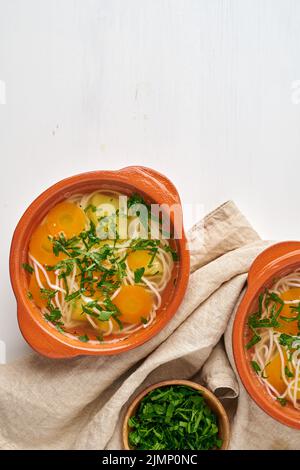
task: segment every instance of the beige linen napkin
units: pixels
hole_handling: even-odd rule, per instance
[[[204,383],[223,399],[232,417],[232,430],[231,449],[260,448],[300,448],[300,433],[278,424],[261,411],[249,398],[235,375],[231,349],[231,333],[233,312],[245,283],[248,270],[253,260],[268,243],[262,242],[233,202],[228,202],[210,214],[189,232],[191,255],[191,275],[187,292],[182,304],[170,323],[154,338],[140,347],[122,355],[111,357],[81,357],[69,360],[51,360],[32,354],[14,363],[0,366],[0,449],[112,449],[121,448],[121,428],[123,415],[129,400],[144,387],[161,379],[176,378],[190,378]],[[225,331],[225,349],[222,338]]]

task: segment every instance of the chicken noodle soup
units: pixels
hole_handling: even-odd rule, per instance
[[[258,310],[249,317],[248,324],[251,335],[246,347],[251,353],[251,365],[270,396],[284,407],[289,401],[296,409],[300,409],[300,269],[297,270],[275,281],[271,289],[267,290],[260,295]]]
[[[148,224],[151,217],[147,206],[139,195],[133,195],[128,198],[115,192],[97,191],[91,194],[73,197],[58,204],[51,209],[43,221],[32,234],[29,245],[28,263],[23,266],[30,274],[28,295],[40,309],[45,321],[65,335],[89,343],[114,343],[126,338],[131,334],[141,329],[148,327],[154,322],[162,301],[162,294],[172,277],[173,269],[178,256],[172,246],[172,242],[163,236],[159,220],[154,221],[159,228],[159,238],[151,239]],[[121,237],[120,232],[124,232],[124,226],[127,227],[126,236]],[[138,204],[139,210],[132,211],[132,206]]]

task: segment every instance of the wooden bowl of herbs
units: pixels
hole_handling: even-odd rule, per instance
[[[229,421],[225,409],[216,396],[206,388],[194,382],[186,380],[169,380],[160,382],[149,387],[137,395],[129,407],[125,416],[123,426],[123,445],[125,450],[227,450],[229,443],[230,432]]]

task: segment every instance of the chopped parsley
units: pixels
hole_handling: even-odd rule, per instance
[[[139,450],[206,450],[218,448],[222,447],[222,441],[218,436],[219,429],[217,417],[206,403],[204,398],[200,392],[187,386],[177,385],[173,385],[155,389],[143,398],[137,410],[135,415],[130,418],[128,423],[130,428],[129,437],[129,442],[132,447]]]
[[[23,263],[22,265],[23,269],[29,273],[29,274],[33,274],[34,270],[32,266],[27,263]]]
[[[135,283],[140,283],[144,274],[145,270],[145,268],[143,267],[136,269],[134,273],[134,279]]]
[[[277,397],[276,399],[280,404],[282,407],[286,406],[287,402],[288,401],[284,398]]]
[[[85,343],[89,341],[89,338],[87,334],[83,335],[82,335],[77,338],[80,340],[80,341]]]
[[[256,374],[260,374],[258,373],[261,372],[261,368],[257,362],[255,361],[251,361],[251,364],[252,368]]]
[[[257,331],[257,329],[264,328],[275,328],[280,326],[278,319],[282,310],[284,306],[284,301],[276,294],[267,290],[259,296],[259,307],[257,312],[249,316],[248,321],[248,325],[249,329],[253,332],[253,335],[249,342],[246,345],[246,349],[250,349],[261,340],[261,337]],[[269,314],[264,318],[262,318],[263,303],[264,297],[265,293],[265,305]]]

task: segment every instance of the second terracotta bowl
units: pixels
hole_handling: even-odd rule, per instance
[[[300,267],[300,242],[296,241],[277,243],[264,251],[256,258],[249,271],[247,290],[238,308],[235,319],[233,329],[233,338],[232,336],[234,358],[239,375],[248,393],[263,410],[273,418],[286,425],[300,430],[300,411],[295,409],[290,403],[282,407],[279,402],[271,398],[263,385],[258,379],[250,364],[251,358],[251,352],[247,351],[245,347],[250,338],[247,326],[248,317],[257,310],[258,304],[258,297],[265,289],[271,287],[275,279],[285,275]]]
[[[12,240],[10,255],[10,273],[12,286],[16,297],[19,326],[23,335],[32,348],[44,355],[54,358],[66,358],[81,355],[90,355],[115,354],[127,351],[140,345],[152,338],[167,324],[176,312],[182,300],[188,284],[190,262],[183,228],[181,237],[173,241],[180,258],[172,277],[162,296],[162,305],[153,324],[131,335],[126,339],[114,344],[102,344],[96,345],[81,342],[75,339],[69,338],[53,328],[43,319],[40,311],[28,297],[28,274],[22,269],[22,264],[27,262],[28,247],[32,232],[42,221],[52,207],[75,194],[92,192],[96,190],[114,190],[127,195],[134,193],[142,195],[147,203],[165,204],[170,207],[175,204],[179,207],[176,219],[172,211],[170,217],[171,223],[175,232],[181,228],[176,225],[182,225],[182,213],[179,195],[173,184],[163,175],[151,169],[142,167],[128,167],[118,171],[96,171],[77,175],[63,180],[52,186],[39,196],[29,207],[19,221]]]

